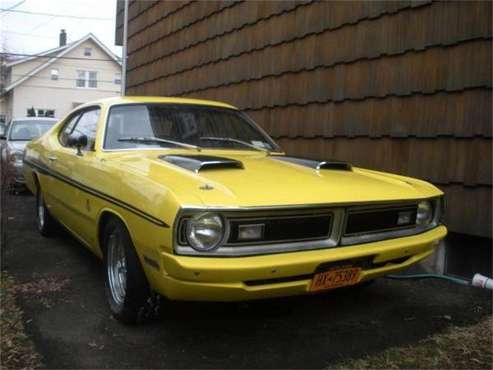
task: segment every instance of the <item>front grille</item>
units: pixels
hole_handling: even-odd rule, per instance
[[[330,235],[332,226],[332,213],[325,213],[321,214],[308,214],[281,216],[269,216],[250,218],[229,218],[229,237],[224,245],[235,246],[261,244],[271,244],[283,242],[288,242],[307,241],[328,239]],[[260,239],[246,241],[238,240],[238,233],[240,225],[251,225],[263,224],[263,237]],[[186,226],[189,219],[185,218],[181,222],[178,233],[178,241],[180,245],[187,245],[186,234]]]
[[[238,239],[238,234],[239,226],[243,225],[260,224],[264,224],[264,233],[262,239],[249,242],[250,243],[272,243],[288,241],[312,240],[328,238],[331,227],[331,214],[326,214],[320,215],[309,215],[249,220],[234,219],[230,221],[230,233],[227,244],[248,244]]]
[[[367,234],[411,228],[416,227],[416,218],[417,208],[416,204],[411,206],[397,207],[390,208],[350,211],[348,213],[344,236],[350,236],[354,235]],[[405,215],[405,218],[401,217]]]

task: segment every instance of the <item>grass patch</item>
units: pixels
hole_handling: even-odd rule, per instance
[[[437,369],[493,369],[493,342],[492,337],[493,317],[489,316],[473,326],[467,327],[451,327],[444,333],[435,335],[419,342],[415,345],[402,347],[390,348],[378,354],[370,355],[360,359],[349,360],[336,364],[335,369],[357,369],[361,368],[382,369],[416,369],[420,368]]]
[[[29,369],[42,367],[41,358],[39,354],[34,350],[33,344],[29,337],[25,334],[22,316],[22,311],[16,303],[15,294],[16,286],[13,278],[6,273],[2,273],[0,283],[0,346],[1,350],[0,357],[0,367],[3,369]]]

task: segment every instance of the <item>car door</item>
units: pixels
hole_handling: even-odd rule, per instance
[[[48,158],[50,167],[54,173],[52,190],[54,207],[53,212],[60,222],[65,226],[84,242],[88,243],[83,234],[85,218],[86,216],[77,201],[81,196],[81,192],[85,191],[81,184],[81,178],[82,164],[86,158],[84,154],[91,150],[90,128],[99,115],[100,109],[98,106],[85,108],[76,112],[67,122],[61,130],[58,136],[58,140]],[[83,135],[88,136],[88,143],[87,147],[81,149],[81,154],[76,148],[69,146],[69,137]]]
[[[81,148],[81,152],[75,155],[72,177],[74,184],[73,196],[70,200],[70,208],[76,223],[72,228],[77,234],[89,247],[93,247],[97,246],[96,235],[97,207],[95,205],[98,201],[97,190],[95,190],[91,180],[99,162],[94,149],[97,129],[101,111],[99,107],[93,107],[83,112],[75,127],[73,132],[76,136],[85,135],[87,138],[87,145]]]
[[[71,177],[72,156],[68,155],[68,151],[74,154],[74,148],[68,148],[67,140],[81,115],[81,110],[71,114],[64,122],[58,134],[51,137],[45,144],[45,149],[40,154],[43,165],[47,167],[51,176],[43,176],[41,183],[42,189],[47,206],[51,213],[66,226],[69,214],[67,214],[65,203],[70,197],[73,191],[67,179]]]

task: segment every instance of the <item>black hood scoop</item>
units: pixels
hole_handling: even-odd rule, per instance
[[[312,168],[318,171],[324,169],[333,170],[348,171],[352,171],[352,165],[345,162],[334,160],[316,160],[297,157],[285,156],[273,156],[270,158],[277,160],[291,163],[299,165],[306,167]]]
[[[158,158],[172,164],[186,169],[196,173],[206,170],[225,169],[244,169],[242,162],[233,159],[221,157],[204,155],[162,155]]]

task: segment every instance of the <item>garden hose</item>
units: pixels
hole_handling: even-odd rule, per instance
[[[429,274],[423,273],[425,274],[399,275],[389,275],[385,278],[398,280],[415,279],[428,279],[432,278],[446,280],[458,284],[465,286],[473,286],[493,290],[493,279],[482,275],[477,273],[474,276],[472,280],[461,279],[444,275],[436,274]]]

